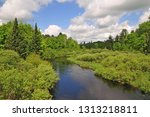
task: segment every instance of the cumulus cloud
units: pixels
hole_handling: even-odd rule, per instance
[[[35,12],[37,12],[42,6],[46,5],[51,2],[53,1],[51,0],[5,0],[4,4],[0,7],[0,19],[5,21],[10,20],[16,17],[19,19],[26,20],[31,18],[32,17],[32,13]]]
[[[43,34],[53,36],[51,35],[57,36],[61,33],[65,34],[69,37],[71,37],[70,32],[68,30],[64,29],[63,30],[60,26],[56,25],[49,25],[47,29],[44,30]]]
[[[139,22],[141,23],[147,21],[148,21],[148,19],[150,16],[150,8],[149,10],[144,12],[144,14],[140,17],[140,21]]]
[[[62,28],[61,31],[68,34],[74,38],[79,42],[83,42],[83,41],[87,42],[92,41],[99,41],[99,40],[103,41],[107,39],[108,39],[109,35],[115,36],[120,33],[122,29],[126,28],[129,32],[135,28],[135,27],[129,25],[128,21],[125,21],[120,24],[118,22],[121,17],[127,13],[139,11],[137,10],[144,10],[148,8],[150,4],[150,1],[148,0],[142,0],[144,1],[138,0],[93,0],[76,0],[76,1],[79,6],[80,7],[84,9],[84,13],[79,16],[77,16],[72,19],[71,18],[71,23],[68,27],[68,28],[64,30]],[[142,22],[146,20],[149,13],[149,11],[147,11],[141,16],[140,21]],[[49,30],[53,30],[52,28],[50,29],[49,27]],[[59,33],[60,31],[60,30],[58,31]],[[49,33],[52,34],[52,33],[53,32]],[[55,30],[54,33],[55,35]],[[67,0],[63,0],[65,1]]]
[[[50,25],[46,30],[45,28],[44,34],[55,35],[55,36],[59,34],[61,32],[73,37],[73,38],[78,39],[76,40],[80,42],[85,41],[91,41],[106,40],[110,34],[114,36],[117,34],[124,28],[128,29],[129,31],[135,28],[131,26],[130,26],[127,21],[120,23],[122,24],[118,23],[118,22],[121,17],[127,13],[134,12],[138,12],[136,11],[141,10],[143,11],[143,15],[139,18],[139,23],[143,22],[147,20],[149,15],[150,15],[150,10],[146,10],[149,8],[150,4],[150,0],[56,0],[55,1],[61,3],[75,1],[76,1],[77,5],[83,9],[84,9],[84,13],[71,19],[71,22],[67,29],[63,29],[60,27],[56,25]],[[31,18],[33,13],[36,12],[42,7],[52,2],[53,0],[5,0],[1,6],[0,7],[0,24],[5,21],[7,21],[15,18],[16,17],[23,20],[27,20]]]
[[[119,16],[112,16],[108,15],[102,18],[97,18],[96,21],[97,26],[102,27],[100,28],[105,27],[106,27],[111,25],[115,23],[116,23],[116,22],[119,18]]]
[[[124,22],[120,24],[118,23],[116,23],[104,28],[100,28],[93,25],[86,24],[76,25],[70,25],[68,29],[68,31],[71,35],[72,36],[76,39],[77,39],[78,42],[83,42],[83,41],[87,42],[92,41],[99,41],[99,40],[103,41],[107,39],[108,39],[109,35],[115,36],[120,33],[121,30],[124,29],[128,29],[126,30],[130,31],[134,29],[134,27],[129,26],[127,21]]]
[[[49,25],[49,26],[46,30],[45,28],[44,34],[52,35],[56,36],[59,35],[60,32],[62,32],[62,28],[56,25]]]
[[[92,40],[93,41],[104,40],[108,39],[108,37],[110,34],[114,36],[119,33],[120,33],[123,28],[125,28],[129,31],[133,30],[135,27],[129,25],[128,22],[129,21],[122,22],[120,25],[118,22],[121,17],[127,13],[139,11],[137,10],[143,10],[148,9],[150,5],[150,1],[148,0],[104,0],[82,0],[78,0],[76,1],[79,6],[85,10],[84,13],[79,16],[76,17],[71,20],[71,24],[68,28],[67,30],[70,34],[80,42],[85,41],[87,42]],[[146,20],[148,15],[150,14],[148,10],[147,13],[146,11],[142,17],[141,15],[140,21],[142,22]]]
[[[150,4],[150,1],[148,0],[141,0],[143,1],[139,0],[100,0],[102,1],[96,0],[77,0],[77,2],[79,5],[81,7],[85,9],[85,11],[83,15],[86,17],[93,18],[98,17],[102,17],[108,15],[106,14],[116,15],[120,14],[120,13],[128,11],[133,11],[138,9],[149,8]]]

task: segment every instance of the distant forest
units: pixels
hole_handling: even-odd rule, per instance
[[[135,31],[133,30],[129,33],[127,29],[122,29],[121,33],[117,35],[114,38],[110,35],[106,41],[90,42],[86,43],[84,42],[80,44],[83,49],[84,47],[89,49],[94,48],[100,48],[104,49],[105,48],[111,50],[117,50],[121,51],[119,50],[128,51],[139,51],[146,54],[150,53],[150,18],[149,16],[149,21],[143,23],[139,25],[139,26]]]

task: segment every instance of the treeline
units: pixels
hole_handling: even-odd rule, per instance
[[[77,42],[71,38],[69,38],[64,34],[61,33],[57,36],[55,36],[43,35],[38,28],[36,23],[34,28],[29,24],[18,23],[18,21],[16,17],[14,22],[9,22],[0,26],[0,48],[5,49],[13,50],[17,52],[18,52],[21,57],[26,58],[30,53],[34,53],[42,55],[47,49],[74,49],[79,48],[79,46]]]
[[[146,21],[148,22],[145,22],[139,25],[139,26],[134,32],[134,30],[130,33],[125,29],[122,30],[120,34],[119,34],[114,38],[110,35],[108,40],[107,40],[103,42],[99,41],[97,42],[81,43],[81,47],[90,49],[91,48],[100,48],[104,49],[105,48],[111,50],[115,50],[132,51],[139,51],[146,54],[150,53],[150,21]]]
[[[42,58],[47,60],[48,58],[48,60],[57,58],[61,57],[65,57],[67,56],[74,51],[78,50],[79,48],[80,50],[80,47],[78,43],[74,40],[72,38],[68,38],[65,34],[60,33],[59,35],[55,37],[56,36],[43,35],[42,38],[42,47],[41,56]]]

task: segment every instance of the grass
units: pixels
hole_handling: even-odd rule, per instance
[[[79,53],[81,54],[76,54],[76,55],[69,58],[67,59],[83,67],[92,69],[95,73],[97,75],[109,80],[116,81],[122,84],[127,84],[139,89],[145,92],[146,93],[150,93],[150,56],[139,53],[124,52],[105,50],[97,49],[93,50],[86,50]]]

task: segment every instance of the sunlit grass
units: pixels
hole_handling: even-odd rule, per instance
[[[97,50],[87,50],[81,53],[69,58],[69,60],[83,67],[93,69],[96,75],[104,77],[106,79],[116,81],[121,83],[122,84],[128,84],[141,90],[147,93],[149,93],[150,91],[150,57],[149,55],[145,55],[140,53],[122,52],[106,50],[102,50],[101,49]]]

